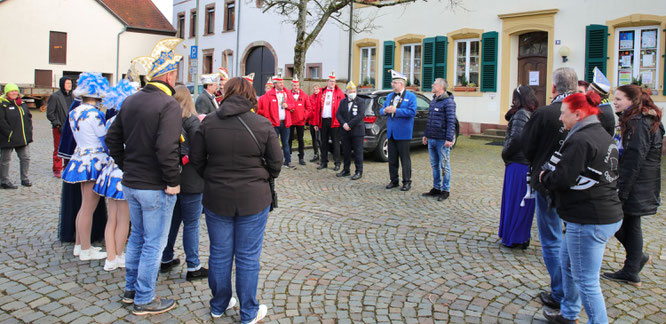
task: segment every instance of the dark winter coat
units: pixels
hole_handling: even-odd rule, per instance
[[[600,121],[601,125],[609,134],[609,135],[613,136],[615,132],[615,126],[616,126],[614,109],[611,106],[607,99],[602,104],[598,106],[600,110],[598,117]]]
[[[365,114],[364,110],[358,105],[358,101],[354,100],[350,110],[349,105],[349,100],[350,99],[346,98],[341,101],[336,113],[336,117],[340,125],[341,125],[339,131],[341,135],[347,134],[353,136],[365,136],[365,125],[363,121]],[[347,131],[342,127],[346,122],[351,129],[352,130]]]
[[[182,111],[178,103],[171,95],[176,91],[164,82],[158,81],[152,81],[136,93],[126,98],[115,120],[108,130],[105,140],[111,156],[123,172],[122,184],[134,189],[147,190],[164,190],[167,186],[174,187],[180,185],[180,168],[179,141],[181,133],[182,119]]]
[[[603,128],[595,116],[588,116],[596,119],[594,123],[583,126],[578,130],[573,129],[571,135],[564,143],[562,147],[550,160],[551,169],[544,172],[541,178],[541,182],[552,194],[559,217],[568,222],[580,224],[611,224],[620,221],[623,217],[621,203],[617,194],[618,163],[619,153],[617,146],[613,140]],[[533,174],[533,178],[539,178],[538,174]]]
[[[453,142],[455,134],[456,106],[453,96],[450,92],[446,92],[439,96],[434,95],[433,99],[430,103],[426,128],[424,132],[424,137],[431,139],[444,140]]]
[[[195,103],[195,108],[197,113],[206,115],[210,113],[215,111],[217,108],[215,104],[215,100],[212,95],[211,95],[205,90],[199,94]]]
[[[219,110],[204,119],[199,130],[195,135],[190,152],[190,163],[204,179],[203,205],[207,209],[221,216],[246,216],[258,213],[271,205],[272,198],[269,183],[269,177],[277,178],[281,170],[283,155],[276,133],[270,121],[262,116],[251,112],[252,104],[250,100],[240,96],[232,96],[224,99]],[[260,147],[256,144],[251,135],[237,118],[238,115],[245,122],[255,135]],[[266,159],[267,165],[262,165],[262,156]]]
[[[25,104],[18,104],[16,100],[10,100],[4,95],[0,97],[0,148],[13,148],[25,146],[32,142],[32,116]]]
[[[561,101],[538,108],[532,114],[529,120],[524,127],[522,136],[523,150],[524,156],[530,163],[530,170],[532,175],[538,175],[542,169],[542,167],[549,159],[561,146],[567,133],[562,123],[559,119],[560,115]],[[538,181],[538,176],[531,176],[531,187],[544,195],[548,195],[546,191]]]
[[[71,91],[67,92],[64,87],[67,80],[72,80],[68,77],[62,77],[59,83],[60,89],[49,97],[47,107],[47,119],[51,122],[52,128],[59,128],[61,132],[67,120],[69,108],[74,100]]]
[[[204,185],[204,181],[193,166],[189,162],[188,164],[183,165],[181,173],[181,193],[192,194],[203,193]],[[187,155],[189,160],[189,152],[196,133],[199,130],[201,123],[197,116],[193,115],[182,119],[182,131],[185,141],[180,146],[180,151],[181,159]]]
[[[502,152],[502,157],[506,165],[513,163],[518,163],[526,165],[530,165],[524,154],[522,148],[522,137],[525,124],[529,121],[532,113],[526,109],[523,108],[518,110],[510,119],[506,131],[505,139]]]
[[[660,192],[662,139],[664,135],[664,126],[660,125],[655,133],[649,132],[655,118],[649,115],[638,115],[629,121],[630,126],[622,140],[623,150],[620,161],[620,176],[618,180],[619,197],[623,204],[623,209],[626,216],[639,216],[656,214],[660,201]]]

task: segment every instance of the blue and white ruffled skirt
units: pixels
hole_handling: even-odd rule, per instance
[[[111,157],[108,157],[108,161],[104,167],[92,190],[101,196],[117,200],[125,200],[121,184],[123,173],[115,163]]]
[[[87,148],[83,149],[77,147],[62,175],[63,182],[72,183],[79,183],[83,182],[96,181],[101,174],[102,170],[107,162],[108,156],[102,147],[96,148]]]

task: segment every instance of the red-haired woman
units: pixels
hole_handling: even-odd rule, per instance
[[[641,216],[652,215],[656,214],[660,201],[660,192],[662,139],[664,135],[664,128],[661,122],[663,112],[655,105],[650,97],[649,90],[633,85],[625,85],[617,88],[614,95],[614,103],[616,114],[620,115],[618,128],[615,136],[620,152],[618,190],[624,213],[624,220],[620,229],[615,235],[625,248],[626,256],[623,268],[615,273],[603,273],[604,278],[628,283],[635,286],[641,286],[639,273],[650,260],[650,256],[643,252],[643,244],[641,224]]]
[[[566,223],[566,231],[561,249],[562,272],[564,293],[560,312],[546,309],[543,315],[551,322],[566,323],[575,321],[581,309],[581,301],[591,323],[608,323],[605,304],[599,281],[599,273],[607,240],[620,228],[623,216],[621,204],[617,194],[616,186],[618,175],[617,169],[619,154],[617,147],[612,138],[601,125],[598,118],[600,97],[591,91],[586,94],[572,94],[563,100],[560,119],[569,132],[561,148],[551,158],[544,171],[539,176],[539,180],[552,194],[558,214]]]

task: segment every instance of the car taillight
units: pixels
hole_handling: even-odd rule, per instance
[[[364,119],[364,123],[371,123],[371,124],[375,122],[377,118],[376,116],[365,116]]]

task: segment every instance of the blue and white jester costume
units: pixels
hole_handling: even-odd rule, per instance
[[[101,196],[116,200],[125,200],[122,190],[122,182],[123,173],[115,162],[112,157],[108,156],[104,167],[93,188],[93,191]],[[108,129],[115,119],[121,107],[123,101],[130,95],[137,91],[137,85],[123,78],[115,87],[112,87],[102,103],[107,109],[107,115],[113,115],[106,122],[105,130],[108,131]],[[114,114],[109,114],[109,112],[116,110]]]
[[[92,181],[96,181],[107,161],[108,156],[104,148],[103,138],[106,132],[104,113],[98,108],[89,104],[82,104],[69,112],[69,121],[72,132],[77,145],[74,153],[62,176],[63,181],[70,183],[78,183]],[[108,81],[98,73],[83,73],[79,78],[78,85],[73,93],[76,97],[101,98],[105,97],[109,87]]]

